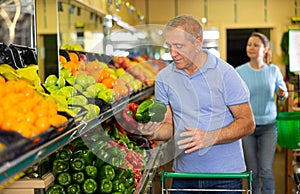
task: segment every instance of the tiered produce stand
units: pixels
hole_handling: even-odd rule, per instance
[[[58,62],[57,67],[60,75],[49,75],[58,78],[52,86],[46,75],[44,82],[38,76],[37,71],[43,71],[44,69],[38,69],[39,63],[37,52],[41,50],[20,45],[6,45],[2,42],[0,46],[1,52],[1,60],[0,69],[1,79],[8,83],[9,81],[26,80],[33,89],[39,94],[45,98],[50,98],[56,102],[58,107],[58,114],[63,115],[66,120],[57,124],[53,124],[42,132],[32,135],[21,134],[18,130],[12,131],[9,129],[0,129],[1,134],[0,143],[5,146],[0,149],[0,188],[5,194],[14,193],[20,193],[24,194],[31,193],[36,189],[41,189],[44,193],[57,179],[49,169],[43,172],[39,168],[37,177],[28,177],[28,169],[32,170],[34,166],[45,166],[44,161],[53,156],[59,150],[74,141],[81,138],[86,134],[111,120],[115,119],[115,115],[120,115],[130,103],[137,103],[153,97],[154,89],[154,79],[145,79],[148,75],[140,70],[144,68],[137,60],[133,61],[125,56],[116,60],[115,56],[108,56],[97,53],[93,53],[66,47],[58,50]],[[131,74],[131,78],[136,78],[138,86],[126,83],[128,86],[124,93],[118,92],[127,87],[119,85],[118,90],[112,87],[117,81],[117,77],[108,77],[110,82],[104,82],[100,72],[99,79],[94,79],[95,83],[101,83],[112,90],[115,89],[114,99],[106,99],[99,94],[95,96],[88,96],[85,90],[79,91],[76,87],[76,93],[84,97],[85,104],[75,103],[75,101],[67,101],[67,98],[71,99],[72,95],[63,99],[57,97],[59,92],[52,90],[54,88],[59,89],[65,86],[72,87],[78,82],[71,83],[65,76],[62,82],[62,71],[71,72],[72,76],[78,76],[83,75],[88,63],[94,61],[100,62],[106,67],[100,70],[113,71],[117,69],[123,69],[122,73],[126,73]],[[142,175],[138,180],[135,187],[135,193],[145,193],[149,190],[152,180],[156,173],[159,161],[162,156],[163,145],[158,144],[153,151],[150,151],[142,169]],[[96,106],[98,111],[91,114],[87,105],[88,103]],[[133,67],[129,70],[128,63],[134,63],[136,67]],[[75,4],[82,6],[82,1],[74,0]],[[90,8],[94,14],[98,10]],[[91,72],[95,73],[97,69],[92,69]],[[41,6],[41,1],[37,1],[38,5]],[[41,29],[37,29],[39,34]],[[39,107],[41,111],[44,107]],[[102,11],[99,15],[103,15]],[[18,60],[14,60],[16,56]]]

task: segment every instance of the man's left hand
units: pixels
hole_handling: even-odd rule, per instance
[[[181,133],[180,136],[180,137],[184,137],[184,139],[178,141],[177,143],[179,147],[179,149],[186,149],[185,152],[186,153],[190,153],[209,146],[214,144],[216,137],[210,133],[205,131],[198,128],[195,128],[185,127],[186,131]]]

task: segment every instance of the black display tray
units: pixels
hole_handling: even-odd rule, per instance
[[[5,130],[0,130],[0,142],[6,146],[5,150],[0,150],[0,167],[6,162],[10,161],[41,145],[61,135],[71,129],[75,127],[80,122],[87,112],[85,110],[81,110],[79,114],[74,117],[67,113],[68,112],[63,112],[59,111],[58,113],[61,115],[66,116],[68,120],[64,123],[56,126],[52,126],[47,130],[41,133],[30,138],[26,138],[17,132]]]
[[[95,53],[80,51],[72,50],[68,50],[60,49],[58,54],[65,57],[67,61],[70,61],[69,52],[76,53],[78,56],[79,58],[79,54],[85,54],[88,61],[93,61],[97,60],[103,62],[107,64],[114,64],[113,60],[113,56],[111,56],[103,54]]]
[[[88,99],[88,103],[94,104],[98,106],[100,109],[100,114],[106,112],[112,108],[112,104],[105,102],[103,99],[99,98],[91,98],[85,97]]]

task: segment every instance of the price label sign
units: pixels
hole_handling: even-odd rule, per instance
[[[290,29],[289,32],[289,68],[290,72],[299,72],[300,70],[300,29]]]

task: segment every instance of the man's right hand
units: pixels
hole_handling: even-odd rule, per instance
[[[139,122],[138,125],[137,129],[140,133],[140,134],[144,135],[149,136],[153,135],[154,133],[159,127],[162,123],[163,122],[153,122],[149,121],[151,122],[147,122],[145,123]]]

